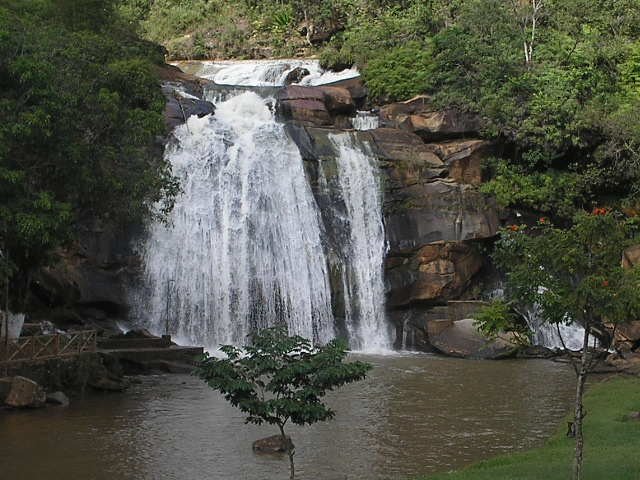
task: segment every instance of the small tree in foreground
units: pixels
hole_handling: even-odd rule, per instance
[[[284,444],[289,446],[287,451],[290,463],[290,479],[295,478],[294,449],[285,434],[285,427],[289,422],[299,425],[309,425],[334,418],[335,413],[322,402],[326,392],[349,383],[364,379],[367,371],[372,368],[370,364],[357,361],[344,363],[347,352],[345,343],[335,339],[325,346],[315,347],[307,340],[298,336],[289,336],[285,328],[275,327],[262,330],[253,335],[251,344],[242,348],[227,345],[220,347],[228,358],[220,359],[206,355],[197,367],[196,374],[212,388],[223,394],[226,400],[246,414],[246,423],[277,425]]]
[[[566,229],[555,227],[546,219],[541,219],[536,227],[511,226],[503,232],[497,244],[494,257],[499,266],[507,274],[507,296],[514,301],[538,305],[544,320],[557,325],[562,322],[574,322],[584,327],[583,349],[579,360],[571,359],[577,378],[573,431],[576,442],[573,470],[573,480],[581,480],[582,473],[584,437],[582,425],[585,414],[582,401],[585,381],[596,357],[589,349],[590,336],[597,332],[606,332],[605,323],[612,324],[620,323],[640,317],[640,268],[623,269],[621,263],[623,250],[635,241],[636,227],[632,221],[618,216],[604,209],[595,209],[592,214],[582,213],[575,217],[572,226]]]

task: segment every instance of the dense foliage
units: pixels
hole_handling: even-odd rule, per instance
[[[273,0],[257,2],[252,0],[201,0],[161,1],[123,0],[122,8],[147,37],[166,45],[175,57],[251,57],[319,54],[324,65],[338,68],[358,64],[374,101],[404,100],[422,92],[431,95],[435,104],[479,114],[482,121],[482,135],[506,145],[504,160],[497,163],[496,178],[486,191],[497,194],[502,204],[530,210],[543,210],[568,220],[579,208],[589,208],[603,199],[623,208],[636,211],[640,194],[640,0],[606,0],[595,2],[584,0],[454,0]],[[307,36],[310,28],[325,35]]]
[[[509,303],[503,300],[494,300],[482,308],[474,314],[474,326],[486,337],[490,339],[494,339],[501,336],[508,339],[518,346],[526,346],[530,344],[530,330],[522,318],[519,318]],[[512,337],[504,336],[505,333],[509,333]]]
[[[177,187],[154,139],[163,132],[162,112],[165,104],[154,68],[163,61],[162,52],[155,46],[139,39],[120,21],[111,0],[2,0],[0,5],[0,249],[3,253],[3,268],[11,271],[13,300],[20,302],[29,271],[48,260],[53,250],[72,238],[78,221],[117,225],[137,220],[150,213],[155,202],[165,200],[168,209]]]
[[[535,228],[513,225],[501,234],[494,256],[497,263],[507,275],[507,295],[510,300],[527,305],[537,305],[544,320],[553,324],[564,322],[576,323],[584,327],[584,332],[580,362],[572,360],[577,378],[574,419],[571,432],[576,440],[572,479],[581,480],[583,473],[584,438],[582,425],[584,417],[583,396],[586,379],[597,357],[592,356],[589,347],[595,343],[590,342],[591,336],[598,333],[602,337],[607,330],[607,325],[626,322],[640,317],[640,265],[624,269],[620,262],[625,248],[637,242],[638,224],[603,208],[597,208],[591,214],[581,213],[576,216],[569,228],[558,228],[543,217]]]
[[[220,359],[206,355],[197,367],[197,374],[212,388],[222,393],[227,401],[247,415],[246,422],[258,424],[265,423],[278,426],[282,436],[285,437],[284,427],[289,422],[299,425],[309,425],[334,418],[335,413],[323,401],[327,392],[347,384],[363,379],[371,366],[360,361],[346,362],[346,344],[339,340],[334,340],[325,346],[315,347],[307,340],[298,336],[289,336],[285,328],[273,327],[256,332],[251,339],[251,344],[241,348],[228,345],[220,347],[227,358]],[[293,451],[289,451],[291,466],[291,478],[293,478]]]

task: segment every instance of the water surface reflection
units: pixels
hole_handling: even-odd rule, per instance
[[[337,413],[336,420],[308,428],[290,429],[297,447],[296,462],[300,479],[361,480],[402,479],[413,475],[452,469],[495,454],[540,445],[569,409],[573,387],[573,373],[564,365],[546,361],[470,361],[420,355],[360,357],[376,365],[366,382],[348,386],[328,399]],[[266,480],[287,478],[287,459],[258,456],[251,451],[251,441],[277,432],[267,427],[245,426],[241,415],[196,379],[188,376],[145,377],[126,394],[90,396],[65,408],[0,415],[0,463],[7,478],[26,480],[46,479],[119,480],[164,479],[197,480]]]

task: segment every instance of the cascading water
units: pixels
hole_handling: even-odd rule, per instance
[[[180,62],[176,63],[186,71],[193,74],[212,81],[219,85],[255,87],[276,86],[281,86],[285,84],[288,74],[295,69],[305,69],[308,73],[297,83],[301,85],[312,86],[327,84],[359,76],[358,70],[354,68],[347,69],[337,72],[322,69],[319,60],[281,59],[279,60],[226,61]]]
[[[582,349],[584,336],[584,328],[579,325],[572,323],[561,323],[557,325],[543,321],[539,307],[535,305],[526,311],[525,317],[528,325],[532,332],[532,343],[552,349],[563,349],[565,345],[567,349],[576,351]]]
[[[168,148],[167,155],[184,191],[178,199],[168,225],[152,225],[144,249],[146,288],[141,292],[139,322],[158,333],[164,332],[166,320],[170,333],[188,342],[214,348],[223,343],[242,344],[251,330],[281,323],[286,324],[291,332],[323,344],[335,336],[326,259],[323,250],[318,210],[305,176],[301,156],[294,143],[287,137],[282,124],[276,122],[266,100],[252,92],[246,92],[217,105],[215,117],[193,118],[175,130],[176,142]]]
[[[379,127],[379,119],[378,115],[372,112],[366,111],[357,111],[356,116],[351,119],[351,122],[354,129],[362,131],[375,129]]]
[[[531,344],[545,347],[553,350],[566,348],[570,350],[581,350],[583,345],[584,332],[584,328],[577,324],[573,323],[561,323],[557,325],[544,321],[539,305],[534,305],[524,310],[523,315],[531,332]],[[489,299],[503,299],[505,295],[503,287],[496,287],[489,295]]]
[[[379,177],[376,158],[368,151],[368,145],[357,145],[353,135],[349,133],[328,135],[337,152],[336,160],[338,172],[339,185],[347,214],[349,234],[342,256],[345,260],[344,271],[345,321],[350,337],[350,344],[353,349],[369,351],[381,351],[391,348],[389,327],[385,317],[384,298],[383,264],[386,248],[381,203]]]

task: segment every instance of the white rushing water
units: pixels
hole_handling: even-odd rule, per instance
[[[367,111],[357,111],[355,117],[351,118],[351,122],[354,129],[362,131],[375,129],[379,127],[379,116],[373,112]]]
[[[322,85],[360,76],[358,70],[354,68],[347,69],[337,72],[322,69],[318,60],[286,59],[279,59],[275,60],[225,61],[179,62],[175,64],[192,74],[213,81],[219,85],[254,87],[283,86],[288,74],[297,68],[304,68],[310,73],[303,77],[299,84],[310,86]]]
[[[163,333],[168,318],[169,333],[187,342],[213,348],[225,343],[246,344],[246,335],[252,330],[284,322],[291,332],[324,343],[335,336],[326,259],[323,250],[318,210],[305,176],[300,152],[285,133],[283,125],[277,122],[265,99],[252,92],[245,92],[217,105],[215,116],[200,118],[192,117],[175,131],[176,143],[169,147],[166,154],[183,188],[171,216],[169,225],[153,224],[144,248],[146,281],[138,314],[144,324],[156,333]]]
[[[542,346],[554,350],[563,349],[563,342],[567,349],[576,351],[582,349],[584,334],[584,328],[577,324],[568,322],[556,325],[546,321],[543,317],[539,305],[535,305],[526,309],[522,314],[531,332],[531,344],[538,346]],[[505,294],[503,289],[500,285],[492,291],[489,296],[490,299],[504,299]],[[545,287],[539,287],[541,290]]]
[[[584,336],[584,328],[578,324],[572,323],[560,323],[557,325],[544,321],[541,315],[540,308],[536,305],[526,311],[525,317],[528,325],[532,332],[532,344],[546,347],[552,349],[563,349],[563,342],[567,349],[576,351],[582,349]]]
[[[391,348],[389,325],[385,316],[383,266],[386,248],[380,193],[380,183],[376,157],[367,149],[367,145],[357,145],[354,136],[349,133],[328,135],[338,154],[336,159],[340,189],[346,207],[349,232],[348,241],[344,246],[345,270],[344,286],[346,313],[346,325],[350,335],[351,349],[367,351],[383,351]]]

